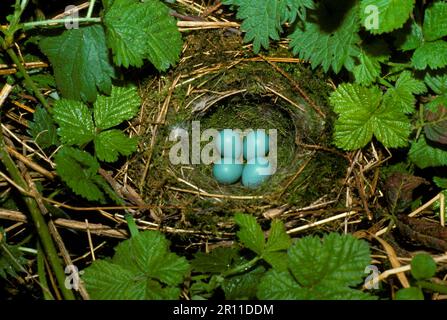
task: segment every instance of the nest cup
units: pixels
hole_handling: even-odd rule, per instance
[[[250,212],[257,208],[289,204],[307,205],[331,191],[336,180],[343,174],[347,164],[332,154],[308,148],[304,145],[325,145],[330,139],[331,116],[322,117],[316,110],[315,105],[328,116],[327,99],[330,88],[325,78],[301,64],[282,65],[296,82],[294,83],[265,61],[239,61],[235,63],[222,52],[194,57],[179,64],[169,77],[150,81],[143,87],[142,94],[146,106],[143,118],[147,120],[146,134],[142,138],[146,150],[138,155],[131,164],[129,171],[131,178],[141,182],[140,189],[147,203],[171,204],[192,208],[204,208],[225,207],[229,209]],[[246,188],[240,182],[229,185],[219,184],[212,175],[212,164],[192,164],[192,121],[200,121],[200,132],[209,129],[221,130],[227,128],[244,130],[253,129],[277,129],[277,170],[267,181],[255,189]],[[179,142],[169,138],[173,130],[182,129],[189,133],[189,164],[172,164],[169,157],[170,149]],[[210,72],[195,76],[199,73],[195,65],[202,70],[208,56],[222,60],[210,62]],[[297,83],[308,96],[304,98],[296,88]],[[212,140],[201,142],[201,149]],[[314,102],[314,107],[309,104],[309,98]],[[190,78],[183,76],[190,73]]]

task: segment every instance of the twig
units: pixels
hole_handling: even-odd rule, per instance
[[[349,217],[354,215],[357,214],[357,211],[349,211],[332,217],[315,222],[302,226],[288,230],[287,233],[290,234],[296,233],[307,229],[321,225],[332,221],[340,219]]]

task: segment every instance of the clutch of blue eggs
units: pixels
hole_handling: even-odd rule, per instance
[[[266,157],[269,151],[269,137],[264,130],[255,130],[251,131],[242,139],[239,133],[231,129],[224,129],[219,132],[216,141],[216,148],[222,158],[214,163],[213,170],[214,177],[219,183],[226,184],[233,184],[240,180],[244,186],[251,188],[256,188],[269,178],[272,174],[272,167],[269,161]]]

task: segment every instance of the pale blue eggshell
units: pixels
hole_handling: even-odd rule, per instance
[[[264,157],[268,154],[269,150],[269,138],[267,134],[266,134],[264,130],[255,130],[248,133],[246,137],[244,137],[243,146],[243,151],[244,159],[249,160],[258,157]]]
[[[229,157],[237,159],[241,156],[242,152],[242,141],[241,137],[239,133],[230,129],[221,130],[217,136],[216,142],[216,146],[217,150],[223,159],[224,158]]]
[[[239,160],[228,157],[221,159],[213,165],[213,175],[218,182],[224,184],[232,184],[238,181],[242,174],[243,169],[243,165]]]
[[[245,165],[242,174],[242,184],[247,187],[252,188],[256,188],[265,181],[272,175],[273,170],[271,165],[269,161],[264,157],[258,157],[250,160]]]

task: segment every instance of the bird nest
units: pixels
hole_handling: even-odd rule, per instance
[[[182,60],[170,74],[160,78],[149,79],[141,85],[143,107],[139,124],[145,128],[141,145],[143,150],[130,164],[128,174],[140,187],[140,193],[147,204],[164,205],[164,211],[150,210],[152,218],[164,222],[169,221],[214,229],[225,222],[226,216],[239,211],[259,214],[273,208],[289,208],[295,206],[305,206],[330,196],[338,190],[336,186],[346,169],[346,159],[324,147],[329,140],[332,117],[327,107],[327,98],[331,88],[329,82],[318,72],[311,71],[308,66],[290,57],[288,51],[279,46],[271,57],[251,56],[249,50],[243,51],[239,36],[226,35],[220,31],[201,32],[199,37],[191,35],[187,38]],[[212,165],[193,161],[194,153],[200,152],[210,141],[200,141],[200,147],[194,146],[193,131],[200,133],[207,129],[221,129],[225,128],[277,130],[277,169],[274,175],[256,189],[250,189],[239,183],[228,185],[219,184],[212,176]],[[173,163],[169,153],[177,143],[172,134],[180,129],[188,133],[188,163]]]

